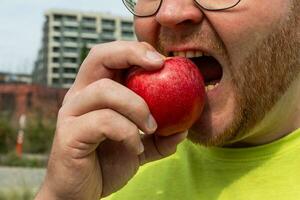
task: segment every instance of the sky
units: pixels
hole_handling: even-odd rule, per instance
[[[41,45],[42,31],[42,27],[44,20],[44,14],[46,10],[54,8],[82,11],[103,12],[109,13],[121,16],[131,16],[123,5],[121,0],[0,0],[0,72],[23,73],[31,73],[34,61],[36,60],[38,50]]]

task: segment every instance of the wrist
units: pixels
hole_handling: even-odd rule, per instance
[[[44,187],[44,183],[38,192],[34,200],[62,200],[63,198],[58,197],[58,195],[53,192],[50,189],[49,191],[49,187],[45,186]]]

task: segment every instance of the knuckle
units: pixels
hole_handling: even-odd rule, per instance
[[[93,119],[95,124],[100,124],[99,129],[101,129],[101,133],[102,132],[106,134],[109,134],[111,131],[112,127],[112,123],[115,119],[115,115],[114,115],[112,110],[108,109],[103,109],[99,112],[94,112],[94,117],[91,118]]]
[[[138,128],[134,125],[128,125],[125,132],[126,132],[126,134],[122,134],[121,139],[121,141],[128,140],[130,140],[136,137],[138,132]]]
[[[107,78],[103,78],[99,80],[98,80],[95,85],[96,89],[100,89],[98,88],[104,89],[111,88],[113,83],[113,81],[111,79]]]
[[[104,44],[98,44],[94,45],[91,49],[90,48],[89,55],[93,56],[97,54],[98,54],[100,48],[101,50],[103,45]]]
[[[149,49],[153,49],[153,48],[149,43],[142,41],[144,42],[140,42],[140,44],[142,44],[145,48],[145,46]]]

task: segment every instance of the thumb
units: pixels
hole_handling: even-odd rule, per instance
[[[144,135],[142,139],[145,148],[144,152],[140,155],[140,164],[142,165],[146,163],[166,157],[176,152],[177,145],[181,142],[187,137],[188,131],[187,129],[186,131],[169,136],[159,136],[155,134],[148,135]]]

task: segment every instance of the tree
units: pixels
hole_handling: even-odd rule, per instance
[[[80,66],[84,60],[87,56],[89,52],[90,49],[88,48],[86,43],[83,43],[83,44],[80,50]],[[78,69],[79,71],[79,66]]]

